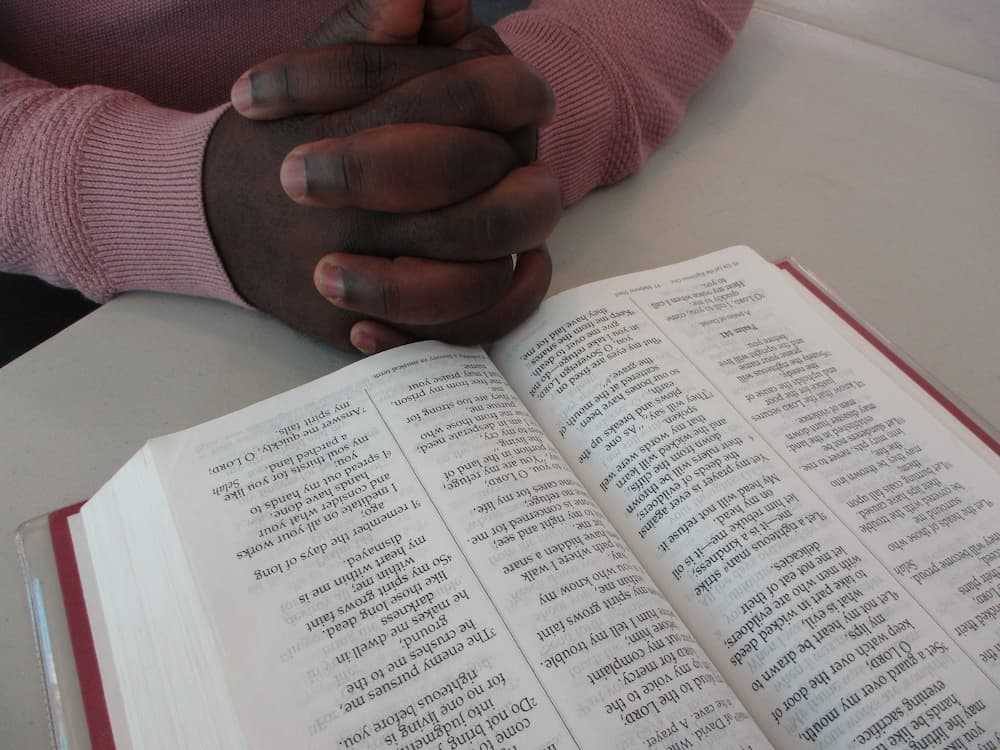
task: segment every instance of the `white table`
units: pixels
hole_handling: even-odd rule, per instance
[[[670,263],[736,243],[747,243],[771,258],[794,255],[838,291],[847,303],[989,420],[1000,424],[1000,60],[995,59],[1000,12],[982,2],[973,21],[935,14],[934,4],[921,0],[920,29],[890,23],[915,3],[893,0],[871,3],[890,21],[845,18],[842,3],[775,1],[757,11],[719,75],[696,100],[682,129],[635,180],[593,196],[568,214],[551,243],[556,259],[555,291],[603,277]],[[207,301],[138,293],[117,299],[0,372],[0,748],[47,748],[47,721],[12,539],[17,523],[93,493],[147,438],[196,424],[326,373],[351,359],[305,339],[263,316]],[[968,57],[945,42],[969,37]]]

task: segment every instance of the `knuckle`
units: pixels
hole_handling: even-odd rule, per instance
[[[358,45],[352,48],[352,76],[366,94],[371,95],[381,92],[384,86],[384,82],[394,77],[396,73],[396,64],[393,58],[384,47],[376,45]]]
[[[503,55],[511,54],[510,50],[497,33],[492,27],[482,26],[467,34],[460,43],[463,48],[483,52],[488,54]]]
[[[402,292],[401,287],[397,280],[390,278],[382,278],[378,285],[378,298],[377,302],[381,316],[389,320],[398,320],[402,312]]]
[[[509,206],[501,204],[485,207],[478,213],[474,228],[476,245],[484,251],[490,254],[510,253],[517,250],[518,239],[524,235],[525,220],[523,214]]]
[[[476,114],[482,112],[488,105],[488,101],[483,95],[482,86],[475,80],[467,77],[462,76],[449,79],[444,88],[445,102],[451,110],[466,121]]]
[[[351,149],[345,149],[335,157],[333,167],[335,171],[332,182],[345,194],[356,194],[364,190],[364,186],[367,178],[367,170],[364,159]]]
[[[313,80],[315,85],[319,87],[318,91],[339,91],[345,89],[345,82],[350,80],[348,76],[350,69],[350,53],[346,47],[338,46],[323,50],[312,58],[313,66]]]
[[[361,123],[354,110],[346,110],[344,111],[313,116],[309,121],[310,127],[309,131],[312,136],[312,140],[319,140],[333,138],[343,138],[353,134],[364,128],[360,127]]]
[[[359,45],[349,44],[330,47],[328,61],[331,84],[342,86],[347,82],[351,82],[355,71],[359,66],[358,60],[361,54]]]
[[[276,72],[277,80],[277,88],[279,92],[279,98],[288,104],[293,103],[296,99],[294,90],[292,84],[292,77],[290,74],[288,65],[281,65]]]
[[[344,137],[376,126],[368,108],[353,108],[335,113],[326,115],[326,124],[331,133],[336,133],[331,137]]]
[[[358,30],[369,31],[371,27],[370,22],[371,12],[369,0],[352,0],[344,7],[343,12],[345,16]]]
[[[422,98],[397,89],[383,94],[377,101],[377,105],[359,107],[344,114],[350,114],[355,131],[397,124],[419,122],[427,119],[427,115]]]

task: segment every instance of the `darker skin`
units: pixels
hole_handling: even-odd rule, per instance
[[[219,253],[236,288],[248,302],[296,328],[342,348],[356,348],[370,353],[418,338],[434,337],[457,343],[480,343],[502,336],[535,309],[547,290],[552,267],[543,243],[558,221],[561,207],[558,182],[545,167],[532,163],[538,127],[553,115],[552,92],[532,69],[512,57],[492,30],[477,26],[459,0],[429,0],[415,29],[405,7],[421,0],[357,0],[328,22],[307,47],[267,61],[251,71],[236,110],[224,114],[210,137],[205,159],[204,190],[207,216]]]

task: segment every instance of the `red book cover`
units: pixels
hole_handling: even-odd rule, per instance
[[[116,750],[89,619],[76,557],[69,527],[69,518],[79,512],[82,502],[53,512],[49,517],[49,526],[71,643],[76,666],[92,750]]]

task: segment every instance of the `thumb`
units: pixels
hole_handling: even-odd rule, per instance
[[[471,6],[471,0],[425,0],[424,21],[420,36],[422,42],[435,45],[450,46],[462,38],[479,25],[473,14]]]
[[[424,21],[425,6],[429,0],[349,0],[342,9],[324,21],[319,30],[307,40],[306,47],[320,47],[354,43],[387,44],[416,44]]]
[[[415,44],[420,42],[448,47],[460,39],[476,26],[472,12],[470,0],[348,0],[347,4],[338,12],[326,20],[320,28],[305,44],[309,47],[321,47],[353,43],[386,44]]]

